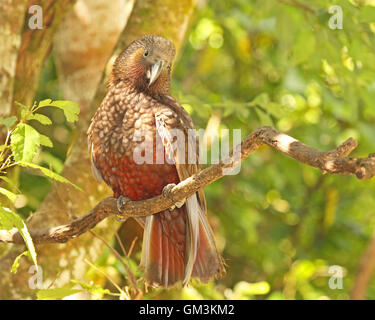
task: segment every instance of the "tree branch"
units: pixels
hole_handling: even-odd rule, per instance
[[[218,163],[207,168],[181,182],[172,189],[168,198],[161,195],[149,199],[138,201],[125,201],[120,213],[117,208],[117,199],[110,197],[102,200],[86,215],[68,224],[50,228],[29,230],[35,243],[65,242],[82,234],[96,226],[99,222],[111,215],[127,217],[147,216],[168,209],[173,205],[173,201],[180,201],[190,196],[198,190],[219,179],[225,175],[225,169],[231,169],[234,163],[228,159],[238,159],[237,162],[242,161],[264,144],[268,145],[298,161],[319,169],[324,173],[355,175],[360,179],[367,179],[375,176],[375,156],[371,155],[366,158],[357,158],[347,157],[357,146],[357,142],[351,138],[347,140],[335,149],[326,152],[315,149],[285,134],[281,133],[272,127],[265,126],[257,129],[232,150],[227,158]],[[0,231],[0,242],[24,243],[16,228],[9,231]],[[237,153],[241,157],[237,158],[232,156]]]

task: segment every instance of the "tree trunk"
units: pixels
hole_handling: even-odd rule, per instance
[[[34,95],[39,83],[39,79],[45,59],[49,56],[52,48],[52,40],[58,26],[75,1],[76,0],[29,0],[27,8],[33,5],[39,5],[43,11],[43,29],[29,29],[27,20],[23,30],[21,46],[18,53],[16,72],[14,80],[14,93],[13,102],[19,102],[29,106],[33,101]]]
[[[87,114],[80,118],[78,126],[79,130],[78,138],[67,160],[62,174],[73,182],[82,187],[85,191],[80,193],[65,185],[55,184],[50,192],[38,210],[32,217],[28,223],[30,228],[53,226],[72,220],[65,212],[70,212],[77,216],[82,215],[97,202],[109,194],[109,189],[102,184],[98,184],[91,175],[89,153],[87,148],[86,135],[87,124],[92,114],[96,109],[105,93],[105,81],[103,77],[99,85],[98,90]],[[178,2],[169,0],[161,0],[156,3],[151,0],[137,0],[127,25],[122,34],[114,52],[114,57],[133,40],[144,34],[158,34],[173,40],[178,50],[181,48],[189,20],[192,15],[195,4],[195,0],[183,0]],[[85,257],[94,261],[100,253],[102,246],[98,239],[94,238],[89,234],[84,235],[65,244],[51,244],[37,246],[38,262],[43,271],[43,281],[47,285],[54,281],[54,286],[60,287],[73,279],[82,280],[87,267],[83,261]],[[28,282],[32,275],[27,272],[30,265],[23,259],[17,275],[11,275],[9,271],[14,259],[23,249],[19,246],[15,246],[0,261],[0,299],[30,298],[35,297],[36,290],[30,289]],[[107,219],[94,228],[96,232],[108,239],[112,238],[119,225],[112,219]],[[114,58],[111,58],[106,70],[110,70]]]
[[[84,118],[95,94],[98,85],[107,62],[110,57],[120,35],[125,26],[134,5],[134,0],[112,0],[110,7],[107,0],[78,0],[71,13],[65,17],[54,39],[54,44],[55,60],[58,73],[59,82],[64,98],[77,102],[81,108],[80,116]]]
[[[17,54],[21,43],[21,33],[24,20],[24,15],[26,11],[27,0],[19,0],[15,1],[7,0],[2,0],[0,3],[0,19],[1,23],[0,34],[0,104],[0,117],[5,117],[9,115],[11,111],[13,96],[13,88],[16,69]]]

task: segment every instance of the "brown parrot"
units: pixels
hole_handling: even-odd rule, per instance
[[[88,141],[91,152],[93,174],[99,180],[104,180],[112,189],[116,198],[121,199],[141,200],[168,193],[169,188],[199,171],[198,154],[195,136],[188,133],[195,127],[189,115],[170,94],[170,78],[171,68],[175,55],[175,49],[172,42],[159,36],[147,35],[133,42],[119,55],[114,64],[107,94],[91,121],[88,131]],[[169,287],[181,281],[184,285],[192,278],[199,278],[203,283],[224,272],[222,259],[217,251],[213,234],[207,219],[205,197],[202,189],[181,203],[177,203],[170,209],[137,220],[144,228],[141,264],[145,269],[145,276],[147,283],[153,286],[159,285]],[[184,143],[176,143],[175,135],[171,134],[173,130],[181,132]],[[194,160],[188,159],[188,150],[193,150]],[[139,158],[148,160],[142,163]]]

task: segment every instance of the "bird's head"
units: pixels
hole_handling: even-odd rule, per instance
[[[113,67],[111,83],[113,84],[118,82],[125,81],[136,88],[138,90],[152,94],[161,94],[169,92],[170,84],[170,75],[172,63],[175,56],[176,51],[172,42],[162,37],[153,35],[147,35],[131,43],[128,48],[121,53],[116,60]]]

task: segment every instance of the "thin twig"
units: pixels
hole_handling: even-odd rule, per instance
[[[139,237],[135,237],[133,240],[129,249],[128,256],[127,256],[129,259],[134,248],[134,246],[138,238]]]
[[[102,241],[115,255],[120,261],[123,265],[128,275],[130,281],[136,293],[137,296],[140,291],[140,290],[137,285],[134,274],[132,272],[129,267],[125,262],[124,260],[118,252],[118,251],[113,248],[105,239],[91,230],[89,232],[94,236]]]
[[[119,236],[118,231],[116,231],[115,234],[117,240],[122,250],[124,256],[128,257],[128,255],[124,246],[123,245],[123,244]]]
[[[105,276],[115,287],[120,293],[125,293],[125,291],[121,289],[111,277],[106,273],[89,261],[90,260],[85,259],[83,260],[98,272]],[[129,301],[130,299],[130,297],[126,297],[128,298]]]

